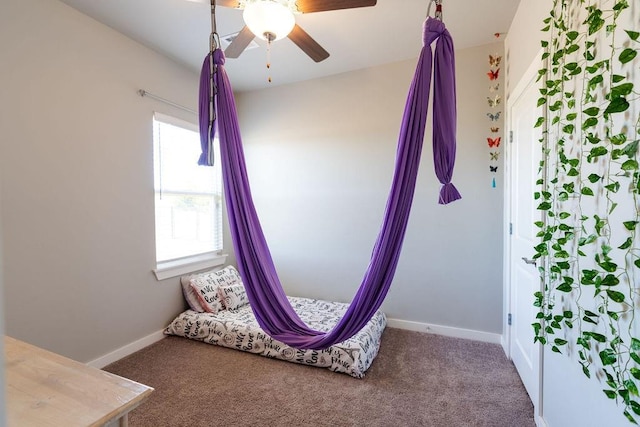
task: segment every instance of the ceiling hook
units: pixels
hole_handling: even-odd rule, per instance
[[[430,0],[428,5],[427,12],[427,17],[431,16],[430,15],[431,8],[432,4],[436,5],[435,11],[434,18],[439,20],[442,21],[442,0]]]

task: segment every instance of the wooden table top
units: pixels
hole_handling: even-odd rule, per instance
[[[100,426],[110,421],[121,417],[137,406],[152,393],[153,388],[89,366],[7,336],[5,336],[6,392],[6,405],[8,426],[26,427],[31,426],[66,426]]]

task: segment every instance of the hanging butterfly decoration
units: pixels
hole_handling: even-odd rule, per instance
[[[493,98],[487,97],[487,102],[489,106],[489,107],[493,108],[498,106],[499,105],[501,101],[501,96],[499,95],[497,95]]]
[[[498,138],[487,138],[487,142],[489,147],[494,147],[498,148],[500,145],[501,141],[501,137],[496,137]]]
[[[490,113],[487,113],[487,118],[488,116],[491,121],[495,121],[499,120],[501,112],[499,110],[498,112],[494,114]]]
[[[500,68],[498,68],[494,71],[495,70],[489,70],[491,71],[487,72],[487,75],[491,81],[496,80],[500,77],[499,76]]]
[[[489,63],[490,67],[499,67],[502,59],[502,56],[498,56],[497,54],[495,55],[497,56],[489,55]]]
[[[497,151],[493,152],[490,152],[490,160],[493,161],[497,161],[499,157],[499,152]]]
[[[498,167],[499,166],[489,166],[490,170],[490,172],[495,173],[497,173]]]
[[[491,132],[494,133],[498,133],[500,128],[498,127],[490,127]]]
[[[498,83],[494,84],[496,85],[490,85],[489,87],[489,91],[491,92],[495,92],[499,91],[500,84]]]

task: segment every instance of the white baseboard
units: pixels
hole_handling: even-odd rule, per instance
[[[547,423],[546,422],[543,417],[536,414],[535,417],[535,419],[536,427],[548,427]]]
[[[508,343],[506,337],[507,337],[506,334],[502,334],[500,339],[500,343],[502,347],[504,352],[508,359],[511,359],[510,355],[510,351],[508,347]]]
[[[436,334],[446,336],[473,340],[497,344],[501,344],[502,335],[498,334],[452,327],[417,322],[387,318],[387,324],[389,327]]]
[[[162,330],[155,332],[140,339],[124,346],[114,351],[100,357],[87,363],[87,365],[100,369],[135,352],[144,348],[164,338],[163,328]]]

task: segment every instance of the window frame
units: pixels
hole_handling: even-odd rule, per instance
[[[154,246],[156,267],[152,270],[155,276],[158,281],[187,274],[201,270],[216,267],[222,265],[226,262],[227,254],[223,254],[224,246],[224,213],[222,212],[224,208],[224,193],[221,189],[219,197],[222,220],[222,224],[220,239],[223,247],[219,250],[203,252],[196,254],[170,259],[159,261],[157,259],[156,216],[156,195],[157,191],[155,187],[156,178],[156,174],[159,173],[156,169],[156,156],[160,154],[156,152],[155,129],[153,129],[152,133],[154,188],[153,187],[154,199]],[[199,133],[198,125],[182,119],[162,113],[154,112],[152,119],[152,125],[154,128],[156,121],[189,130]],[[217,145],[215,149],[219,152]],[[195,165],[196,159],[193,160]]]

